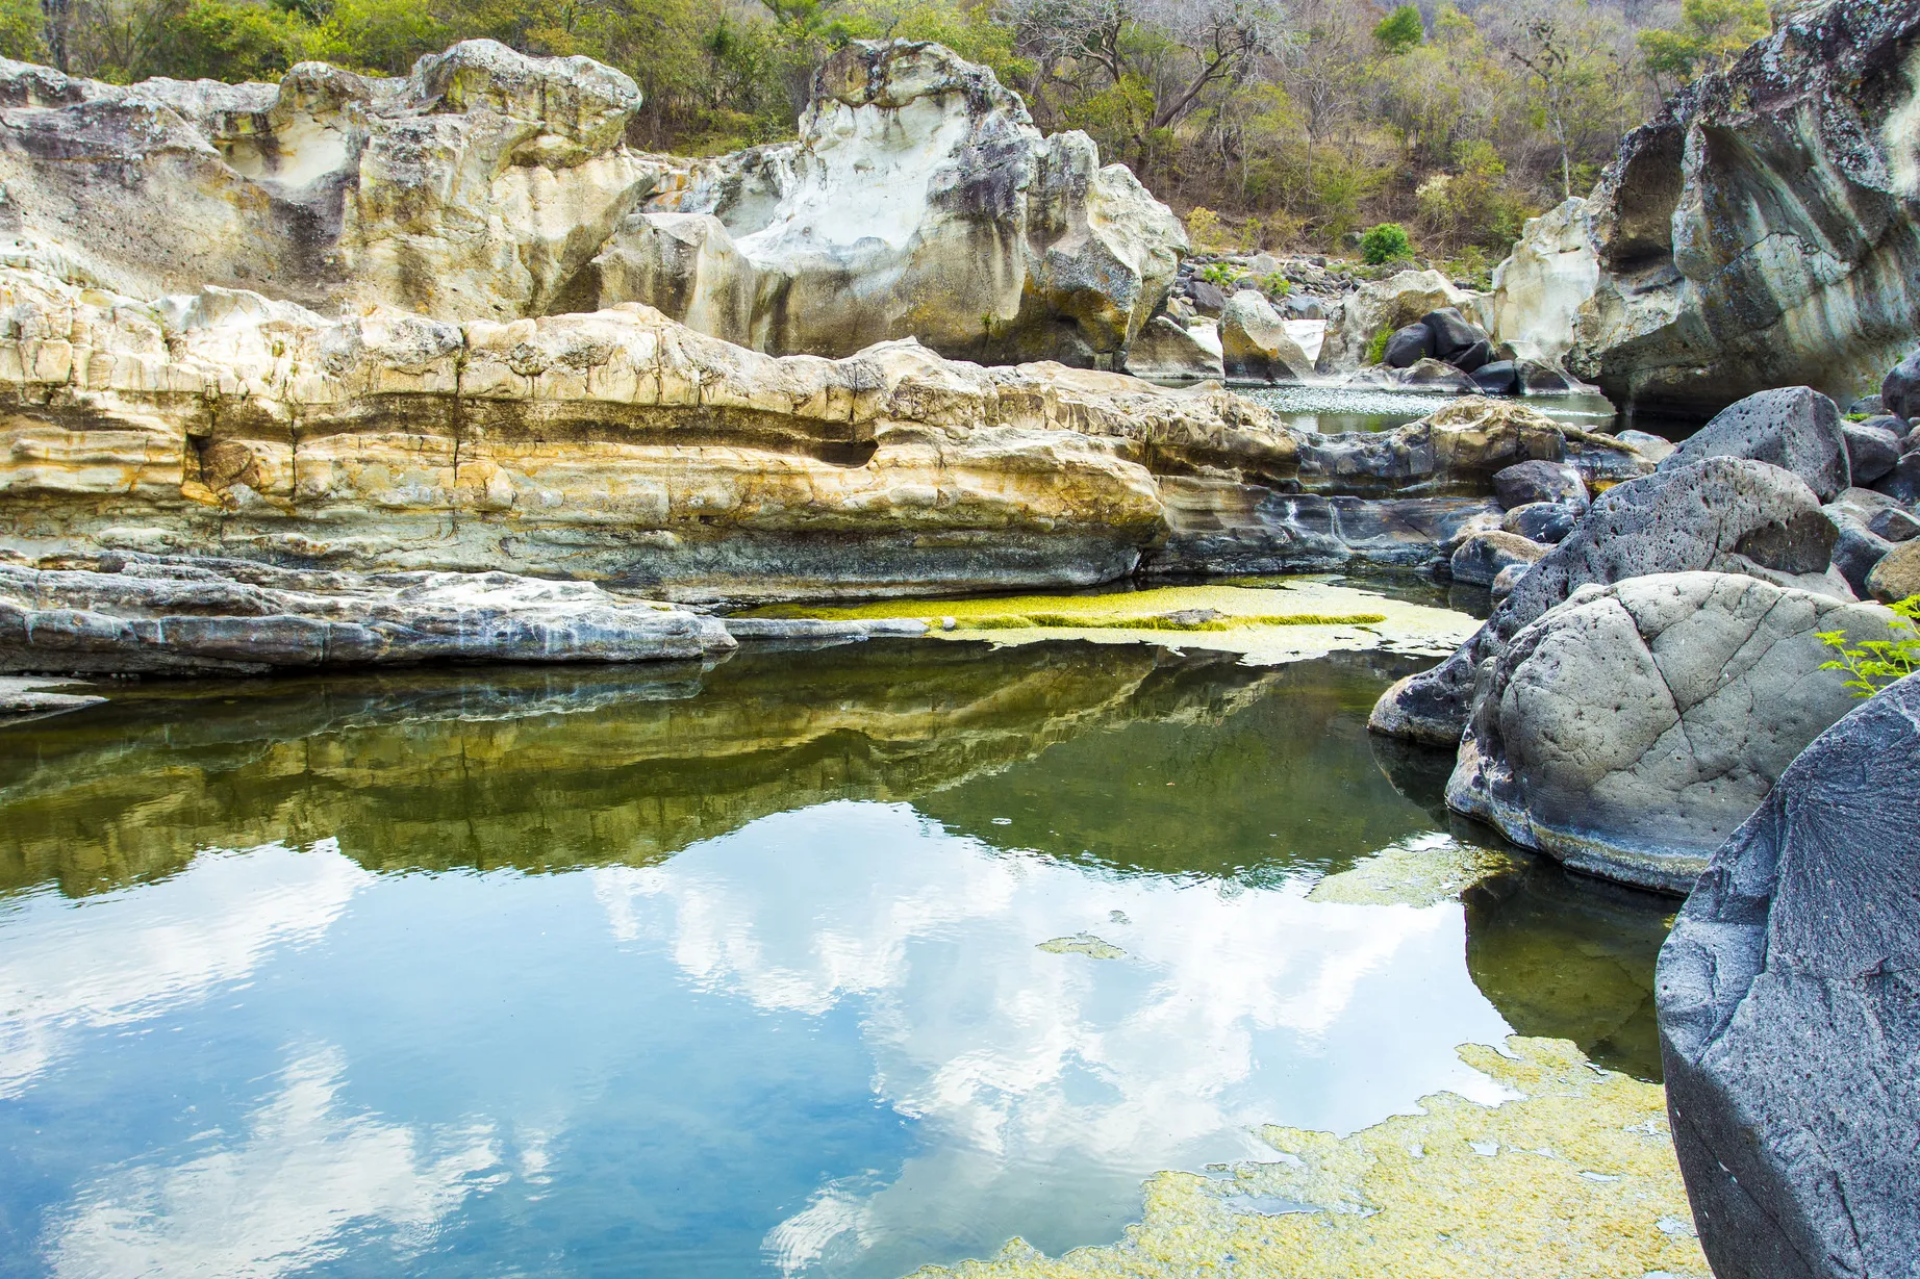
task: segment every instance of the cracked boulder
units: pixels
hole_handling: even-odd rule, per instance
[[[1487,668],[1446,794],[1449,808],[1495,826],[1512,840],[1586,873],[1670,893],[1686,893],[1712,853],[1760,804],[1795,757],[1854,704],[1841,672],[1819,669],[1832,655],[1819,633],[1843,630],[1855,642],[1887,640],[1892,614],[1874,604],[1850,603],[1729,573],[1691,572],[1638,577],[1610,586],[1586,585],[1517,634]]]
[[[1617,485],[1596,499],[1574,530],[1522,578],[1477,634],[1437,668],[1399,681],[1380,697],[1369,720],[1373,731],[1452,749],[1461,739],[1474,703],[1476,675],[1483,663],[1499,656],[1514,636],[1583,585],[1604,585],[1652,574],[1703,570],[1740,574],[1849,601],[1854,595],[1830,565],[1837,532],[1802,479],[1776,466],[1751,460],[1718,457]]]
[[[1764,805],[1713,856],[1661,952],[1654,987],[1674,1145],[1702,1246],[1716,1274],[1791,1279],[1890,1279],[1911,1274],[1920,1250],[1920,1084],[1920,789],[1920,679],[1909,677],[1859,705],[1811,744],[1779,779]]]

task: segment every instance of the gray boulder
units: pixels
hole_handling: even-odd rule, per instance
[[[1379,699],[1368,722],[1373,731],[1448,748],[1456,745],[1467,725],[1478,667],[1502,651],[1512,637],[1580,586],[1660,573],[1702,570],[1738,573],[1847,600],[1853,593],[1831,568],[1831,552],[1838,534],[1806,484],[1791,472],[1754,460],[1717,457],[1617,485],[1597,499],[1572,533],[1535,566],[1471,639],[1437,668],[1399,681]]]
[[[1470,376],[1444,361],[1428,357],[1399,372],[1395,380],[1401,385],[1435,391],[1449,391],[1462,394],[1474,394],[1479,390]]]
[[[1492,361],[1493,353],[1490,343],[1483,339],[1467,349],[1457,353],[1445,361],[1465,373],[1474,374]]]
[[[1920,594],[1920,542],[1908,541],[1890,547],[1874,566],[1867,577],[1865,594],[1886,603],[1897,602]]]
[[[1221,315],[1220,332],[1225,373],[1228,378],[1274,382],[1299,382],[1313,373],[1313,363],[1286,330],[1285,322],[1261,292],[1245,288],[1229,299]]]
[[[1774,464],[1793,472],[1806,481],[1823,503],[1831,500],[1851,484],[1847,445],[1838,409],[1828,397],[1803,386],[1758,392],[1726,408],[1690,438],[1682,442],[1661,465],[1662,470],[1681,467],[1708,457],[1743,457]]]
[[[1716,1274],[1772,1279],[1893,1279],[1913,1274],[1920,1247],[1920,1018],[1915,1015],[1920,966],[1920,775],[1920,681],[1910,677],[1863,703],[1811,744],[1779,779],[1763,807],[1715,853],[1660,953],[1655,992],[1672,1133],[1702,1246]]]
[[[1516,635],[1487,671],[1446,795],[1451,809],[1494,825],[1516,843],[1554,856],[1574,869],[1650,889],[1685,894],[1715,848],[1763,801],[1773,783],[1807,744],[1848,711],[1852,700],[1841,673],[1819,669],[1832,655],[1817,633],[1839,629],[1860,640],[1886,639],[1891,615],[1875,605],[1850,603],[1737,575],[1695,572],[1638,577],[1612,586],[1585,585]]]
[[[1888,473],[1872,483],[1871,489],[1888,496],[1902,504],[1912,504],[1920,501],[1920,448],[1910,447],[1916,442],[1910,436],[1907,441],[1908,447],[1897,460],[1893,469]]]
[[[1550,396],[1571,394],[1576,388],[1575,383],[1565,372],[1551,365],[1535,360],[1521,360],[1516,363],[1521,393],[1531,396]]]
[[[1853,485],[1867,485],[1892,471],[1899,455],[1899,437],[1894,431],[1867,423],[1842,422],[1841,427],[1845,441]]]
[[[1831,557],[1834,566],[1857,596],[1868,597],[1870,574],[1892,548],[1892,542],[1874,531],[1849,508],[1836,504],[1824,508],[1839,533]]]
[[[1188,282],[1188,294],[1194,307],[1200,314],[1212,317],[1219,317],[1226,304],[1226,297],[1223,291],[1211,281],[1195,278]]]
[[[1415,324],[1398,330],[1391,335],[1386,343],[1382,363],[1389,368],[1400,369],[1407,368],[1433,355],[1432,333],[1425,325]]]
[[[1490,531],[1476,534],[1465,539],[1449,558],[1449,570],[1454,581],[1470,585],[1491,585],[1501,571],[1511,565],[1530,566],[1546,556],[1550,548],[1513,533],[1504,531]]]
[[[1877,414],[1862,421],[1857,425],[1886,430],[1892,434],[1904,444],[1912,432],[1912,423],[1895,415]]]
[[[1580,512],[1558,502],[1533,502],[1509,509],[1500,523],[1502,530],[1537,543],[1553,545],[1563,541],[1576,527]]]
[[[1920,520],[1909,512],[1898,507],[1885,507],[1875,512],[1867,521],[1867,526],[1874,534],[1894,543],[1908,541],[1920,532]]]
[[[1920,350],[1915,350],[1903,358],[1883,379],[1880,397],[1882,411],[1910,422],[1920,414]]]
[[[1675,445],[1664,437],[1647,432],[1631,429],[1618,432],[1615,438],[1632,446],[1644,456],[1657,463],[1674,453]]]
[[[1216,379],[1223,376],[1223,360],[1206,347],[1190,332],[1167,315],[1159,315],[1149,320],[1129,349],[1126,359],[1126,372],[1138,377],[1169,381]]]
[[[1545,502],[1561,503],[1577,510],[1585,509],[1589,504],[1588,490],[1579,472],[1567,464],[1533,460],[1510,465],[1494,475],[1493,484],[1497,500],[1508,510],[1527,504]]]

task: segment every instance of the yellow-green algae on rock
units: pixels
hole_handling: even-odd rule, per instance
[[[1147,1180],[1144,1218],[1120,1244],[1083,1248],[1049,1259],[1016,1238],[994,1258],[919,1270],[914,1279],[1186,1279],[1198,1276],[1261,1276],[1265,1279],[1558,1279],[1712,1279],[1697,1241],[1667,1122],[1662,1088],[1595,1067],[1568,1041],[1512,1037],[1504,1054],[1480,1044],[1460,1047],[1461,1058],[1520,1096],[1486,1107],[1445,1092],[1423,1099],[1424,1114],[1395,1117],[1349,1136],[1271,1127],[1261,1133],[1282,1159],[1238,1165],[1226,1178],[1167,1171]]]
[[[1250,664],[1270,665],[1319,657],[1334,651],[1379,648],[1416,655],[1448,655],[1479,626],[1478,621],[1451,610],[1404,602],[1319,575],[1093,594],[880,601],[858,605],[778,605],[752,611],[746,616],[832,620],[914,619],[926,622],[935,638],[977,640],[985,637],[1002,646],[1073,638],[1102,643],[1180,643],[1183,636],[1194,637],[1186,646],[1238,653]]]
[[[1433,832],[1402,840],[1344,871],[1324,877],[1308,894],[1309,900],[1354,905],[1404,905],[1423,907],[1459,898],[1463,891],[1493,876],[1517,871],[1525,865],[1521,854],[1465,842],[1443,833]]]

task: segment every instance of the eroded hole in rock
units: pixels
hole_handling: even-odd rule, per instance
[[[1613,271],[1627,275],[1665,267],[1672,259],[1672,221],[1683,185],[1682,162],[1685,134],[1675,126],[1656,133],[1631,156],[1618,183],[1617,214],[1613,235],[1605,250],[1607,266]]]

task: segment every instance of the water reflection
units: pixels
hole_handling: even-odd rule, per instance
[[[1527,871],[1432,907],[1334,904],[1306,897],[1320,877],[1436,831],[1430,761],[1376,757],[1363,718],[1400,662],[1368,653],[1263,671],[1207,655],[1112,647],[871,644],[806,653],[750,652],[712,669],[443,673],[140,692],[114,705],[0,734],[0,1245],[25,1274],[895,1274],[924,1262],[984,1253],[1015,1232],[1050,1250],[1118,1237],[1146,1172],[1259,1154],[1249,1130],[1267,1121],[1348,1131],[1440,1087],[1486,1092],[1451,1049],[1507,1031],[1569,1034],[1636,1061],[1659,909],[1591,898]]]

